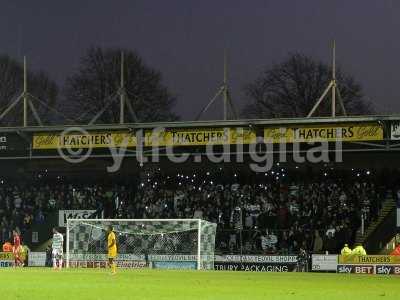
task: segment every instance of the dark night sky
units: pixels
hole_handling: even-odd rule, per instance
[[[288,52],[296,51],[311,55],[328,62],[330,58],[330,41],[335,37],[337,44],[337,56],[339,65],[358,79],[364,87],[365,94],[373,101],[378,111],[385,113],[400,112],[399,90],[400,50],[400,0],[340,0],[330,1],[312,0],[296,1],[276,0],[272,1],[250,0],[246,1],[224,0],[181,1],[175,0],[136,0],[56,1],[52,0],[34,1],[0,0],[0,52],[9,54],[18,59],[27,54],[31,66],[36,69],[41,68],[48,72],[61,84],[67,75],[75,69],[84,50],[92,45],[125,47],[137,50],[148,65],[161,70],[165,83],[178,98],[176,110],[184,119],[192,119],[214,94],[221,83],[223,50],[228,47],[230,66],[230,83],[235,104],[242,105],[245,101],[241,89],[244,84],[254,79],[263,68],[284,59]],[[221,117],[221,103],[213,109],[211,118]]]

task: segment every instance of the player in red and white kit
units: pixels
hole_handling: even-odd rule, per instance
[[[16,268],[18,266],[23,266],[23,261],[21,257],[22,251],[21,241],[19,233],[17,229],[15,230],[13,230],[13,235],[14,241],[13,248],[13,252],[15,264]]]

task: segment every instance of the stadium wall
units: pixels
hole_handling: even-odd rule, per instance
[[[400,275],[400,257],[396,256],[378,255],[356,256],[349,256],[345,257],[338,255],[312,255],[312,271],[317,272],[332,272],[352,274]],[[297,256],[276,256],[246,255],[242,256],[236,255],[216,255],[214,271],[236,271],[259,272],[290,272],[295,271],[297,264]],[[150,267],[166,269],[195,269],[195,258],[187,255],[159,255],[150,258]],[[106,255],[93,254],[89,260],[79,256],[72,258],[71,267],[94,268],[106,268]],[[117,260],[118,267],[123,268],[144,268],[148,266],[144,256],[139,256],[126,254],[120,256]],[[30,252],[28,256],[28,265],[32,267],[44,267],[46,262],[46,252]],[[14,263],[14,258],[12,253],[0,252],[0,267],[13,267]],[[157,263],[155,267],[153,261]]]

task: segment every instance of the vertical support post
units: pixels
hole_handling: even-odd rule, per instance
[[[362,212],[361,221],[361,233],[363,237],[365,233],[365,222],[364,211]]]
[[[346,115],[345,109],[344,108],[343,101],[341,97],[340,92],[337,86],[336,77],[336,45],[335,40],[333,40],[332,49],[332,77],[330,82],[328,86],[325,90],[322,95],[318,100],[310,112],[307,116],[307,118],[310,118],[328,93],[331,88],[331,115],[332,117],[336,117],[336,93],[337,93],[339,101],[340,104],[343,111],[344,115]]]
[[[199,219],[198,222],[198,242],[197,265],[197,270],[201,270],[201,219]]]
[[[332,89],[332,117],[335,117],[336,115],[336,67],[335,63],[336,59],[335,50],[335,40],[333,41],[332,52],[332,80],[333,84]]]
[[[124,77],[124,54],[121,50],[121,65],[120,84],[120,124],[124,124],[125,106],[125,96]]]
[[[240,260],[242,266],[243,264],[243,212],[241,208],[240,211],[240,229],[239,233],[240,243]]]
[[[223,95],[223,116],[224,120],[227,120],[228,116],[227,106],[228,102],[228,95],[227,76],[227,55],[226,50],[225,48],[224,55],[224,71],[223,88],[224,88]]]
[[[23,127],[27,127],[28,121],[27,122],[28,116],[28,102],[27,83],[27,73],[26,56],[24,56],[23,62],[23,66],[24,70],[23,71]]]
[[[70,257],[69,248],[69,239],[70,237],[69,238],[70,225],[69,227],[70,223],[68,218],[67,220],[66,233],[66,268],[69,268],[69,261]]]

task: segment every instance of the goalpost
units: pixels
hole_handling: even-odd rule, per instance
[[[66,267],[105,267],[107,259],[107,243],[106,234],[108,226],[112,226],[116,235],[118,252],[117,265],[124,267],[148,267],[155,268],[212,270],[214,266],[214,256],[216,229],[216,224],[200,219],[68,219],[66,229]]]

